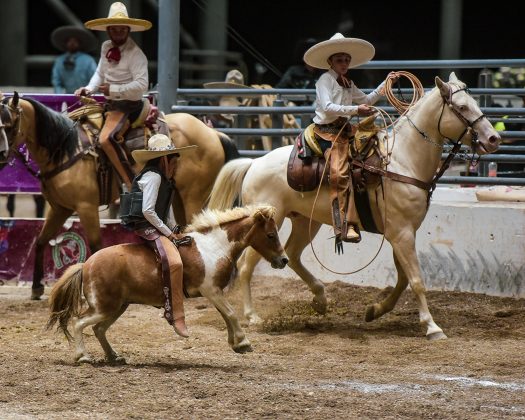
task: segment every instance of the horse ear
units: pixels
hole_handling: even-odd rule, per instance
[[[14,108],[16,108],[18,106],[19,100],[19,95],[17,91],[14,91],[14,94],[12,100],[11,106]]]
[[[449,82],[457,82],[455,83],[459,82],[459,80],[455,74],[455,72],[451,72],[449,76]]]
[[[436,85],[439,89],[442,97],[448,98],[450,95],[450,86],[446,83],[441,80],[437,75],[435,78],[435,83]]]

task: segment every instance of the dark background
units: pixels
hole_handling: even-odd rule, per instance
[[[363,38],[374,44],[376,51],[375,60],[402,60],[439,59],[439,44],[441,1],[436,0],[418,1],[365,1],[359,2],[332,0],[324,1],[298,0],[229,0],[229,25],[282,73],[287,67],[300,61],[305,43],[300,42],[308,38],[323,40],[330,38],[335,32],[342,32],[347,36]],[[482,8],[480,1],[464,0],[463,7],[461,51],[459,59],[498,59],[523,58],[525,41],[523,35],[525,15],[525,1],[510,1],[494,2]],[[27,54],[58,54],[49,41],[49,37],[53,29],[64,24],[52,11],[44,0],[28,0],[28,24],[31,30],[28,36]],[[276,84],[280,77],[270,71],[258,73],[255,66],[257,61],[234,40],[228,37],[228,50],[242,52],[248,67],[247,82]],[[146,2],[142,6],[142,16],[131,16],[147,19],[153,22],[155,28],[141,34],[142,47],[150,60],[157,60],[157,15],[153,7]],[[199,27],[203,13],[196,2],[201,0],[181,0],[181,24],[199,43]],[[65,0],[65,4],[83,21],[101,17],[96,15],[96,9],[91,1]],[[50,71],[31,69],[28,73],[28,86],[50,85]],[[366,79],[361,70],[354,70],[353,79],[364,79],[365,86],[379,81],[387,74],[388,70],[369,70]],[[459,76],[470,85],[476,85],[479,69],[462,70]],[[413,70],[427,86],[439,70]],[[150,74],[151,83],[156,83],[156,74]]]

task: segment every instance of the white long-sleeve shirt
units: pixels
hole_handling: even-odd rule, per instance
[[[344,88],[338,84],[337,80],[338,74],[332,69],[330,69],[319,78],[316,84],[315,116],[312,120],[317,124],[327,124],[333,122],[339,117],[343,116],[350,117],[356,115],[358,107],[352,103],[372,105],[378,101],[382,96],[379,92],[383,86],[384,82],[368,95],[363,92],[352,83],[351,88]]]
[[[166,224],[159,218],[155,210],[159,190],[161,183],[161,177],[157,172],[149,171],[144,173],[138,181],[138,185],[143,193],[142,211],[146,220],[164,235],[169,236],[172,232],[169,226],[175,227],[175,222],[171,206],[170,207]]]
[[[103,42],[101,49],[101,56],[96,70],[87,87],[90,91],[95,92],[102,83],[110,83],[109,94],[106,98],[113,100],[130,100],[134,101],[141,100],[143,96],[147,91],[149,82],[148,75],[148,62],[146,56],[130,37],[120,48],[121,58],[119,62],[109,61],[106,57],[107,51],[114,46],[110,40]]]

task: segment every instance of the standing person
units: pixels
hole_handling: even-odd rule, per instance
[[[87,86],[79,88],[75,93],[80,96],[100,92],[106,97],[106,112],[104,125],[100,133],[99,141],[103,150],[115,168],[125,187],[129,191],[133,177],[133,173],[124,152],[117,143],[115,137],[125,126],[129,120],[134,121],[139,115],[143,106],[142,99],[148,88],[148,61],[144,53],[129,36],[130,32],[144,31],[150,29],[152,25],[148,20],[129,18],[126,7],[123,3],[116,2],[111,5],[108,17],[87,21],[84,25],[89,29],[100,31],[106,31],[110,39],[103,43],[101,49],[101,56],[96,71]]]
[[[176,170],[177,158],[181,152],[197,148],[193,146],[175,148],[169,137],[163,134],[156,134],[149,139],[146,149],[132,151],[132,155],[137,163],[145,165],[141,172],[134,178],[130,194],[124,194],[121,203],[121,216],[124,224],[131,222],[131,226],[137,235],[143,238],[150,247],[154,249],[161,264],[161,272],[163,283],[163,291],[165,299],[164,315],[169,324],[173,326],[176,333],[185,338],[189,336],[185,321],[183,298],[183,268],[181,258],[175,243],[177,239],[175,233],[176,227],[171,209],[172,195],[174,188],[173,178]],[[140,209],[131,206],[132,201],[142,202]]]
[[[349,142],[354,134],[354,127],[348,122],[352,116],[368,116],[374,113],[373,107],[368,106],[377,102],[383,95],[384,81],[373,91],[367,95],[355,86],[353,82],[346,77],[349,68],[354,68],[366,63],[372,59],[375,53],[373,45],[364,40],[356,38],[346,38],[337,32],[331,39],[316,44],[307,50],[304,56],[305,63],[316,68],[329,70],[322,74],[316,84],[315,116],[313,120],[315,124],[314,133],[330,166],[331,210],[337,245],[341,242],[359,242],[361,238],[358,227],[359,219],[354,202],[352,181],[349,169]],[[395,73],[390,73],[389,77],[396,81],[398,77]]]
[[[80,87],[84,86],[88,83],[95,72],[97,65],[93,57],[87,53],[96,47],[97,41],[94,35],[85,29],[74,26],[63,26],[54,30],[51,35],[51,41],[53,46],[64,53],[58,56],[54,62],[52,70],[51,82],[54,89],[54,93],[61,93],[72,94]]]

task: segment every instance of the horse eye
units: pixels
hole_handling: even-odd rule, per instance
[[[270,239],[274,239],[275,238],[275,234],[274,233],[270,233],[266,236]]]

